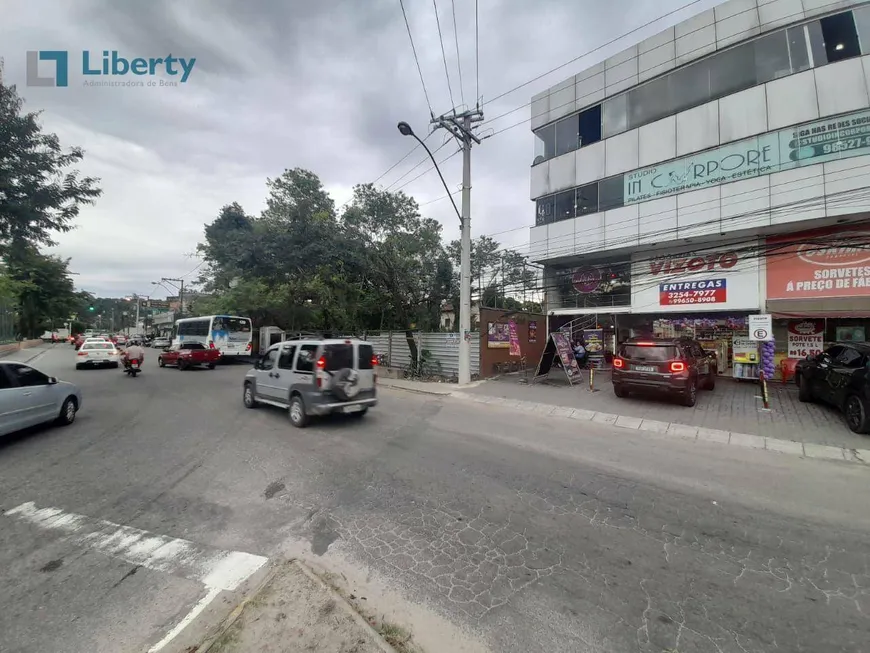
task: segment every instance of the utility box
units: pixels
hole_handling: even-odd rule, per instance
[[[259,354],[262,355],[266,352],[271,345],[285,341],[285,331],[275,326],[266,326],[259,329]]]

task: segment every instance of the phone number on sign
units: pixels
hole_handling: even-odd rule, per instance
[[[724,291],[720,290],[704,290],[700,291],[678,292],[660,293],[660,305],[666,305],[692,304],[715,303],[726,302]]]

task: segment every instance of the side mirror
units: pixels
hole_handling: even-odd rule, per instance
[[[54,377],[48,377],[48,381],[47,379],[49,385],[54,385],[58,383],[58,379]]]
[[[261,359],[258,358],[253,361],[253,368],[256,369],[260,369],[261,363]]]

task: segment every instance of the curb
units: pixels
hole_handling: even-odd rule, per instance
[[[38,349],[33,355],[23,360],[16,360],[12,362],[19,362],[17,363],[27,364],[42,355],[48,352],[51,348],[41,348],[43,349],[33,348],[34,349]],[[13,351],[3,352],[0,356],[0,360],[4,360],[8,358],[9,355],[15,352],[22,351],[20,350],[11,350]]]
[[[419,388],[390,383],[393,379],[382,379],[378,378],[378,385],[382,387],[410,392],[420,394],[439,396],[451,396],[458,392],[462,392],[462,389],[478,387],[483,381],[474,381],[461,387],[456,384],[448,383],[430,383],[427,385],[439,385],[446,386],[447,389],[437,391],[424,388]]]
[[[569,407],[454,391],[451,396],[470,401],[556,417],[606,424],[631,430],[641,431],[679,440],[709,442],[787,454],[807,458],[849,462],[870,466],[870,449],[855,449],[771,438],[763,436],[632,417]]]
[[[386,642],[340,593],[326,583],[311,569],[298,559],[291,559],[284,564],[295,566],[309,579],[327,592],[330,596],[368,635],[372,642],[380,648],[383,653],[396,653],[395,649]],[[220,639],[239,619],[247,606],[278,574],[282,566],[282,563],[273,564],[267,575],[263,579],[232,611],[217,628],[213,634],[208,637],[194,650],[198,653],[209,653]]]

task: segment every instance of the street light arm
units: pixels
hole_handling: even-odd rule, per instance
[[[450,189],[445,180],[438,164],[433,154],[423,140],[418,137],[409,124],[403,121],[397,124],[399,132],[405,136],[412,136],[425,150],[432,161],[435,168],[450,199],[454,209],[460,221],[460,225],[462,225],[462,216],[453,198],[453,194]]]

